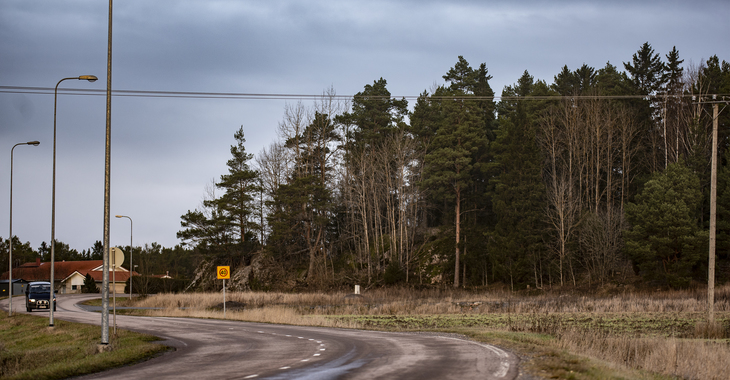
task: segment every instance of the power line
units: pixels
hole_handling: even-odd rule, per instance
[[[325,98],[344,99],[364,98],[377,99],[382,98],[405,99],[418,99],[422,95],[388,96],[351,95],[305,94],[252,93],[220,92],[168,91],[128,90],[112,90],[112,95],[122,97],[167,98],[214,99],[276,100],[297,99],[308,99],[313,100]],[[429,99],[454,99],[515,101],[532,100],[620,100],[657,98],[655,99],[673,98],[677,99],[684,98],[690,98],[698,95],[667,95],[661,94],[647,95],[635,94],[633,95],[585,95],[563,96],[556,95],[536,96],[476,96],[472,95],[464,96],[428,96]],[[41,94],[54,94],[54,88],[46,87],[7,86],[0,86],[0,93]],[[106,90],[66,88],[57,90],[63,94],[70,95],[105,96]],[[717,94],[722,97],[730,97],[730,94]]]

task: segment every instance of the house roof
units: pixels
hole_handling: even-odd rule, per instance
[[[65,280],[75,272],[85,277],[88,272],[95,281],[102,282],[103,272],[103,260],[88,260],[86,261],[63,261],[54,263],[54,279],[59,280]],[[13,278],[29,281],[48,281],[50,278],[50,262],[41,262],[37,261],[23,264],[19,267],[13,268]],[[115,277],[117,282],[125,282],[130,276],[130,272],[120,266],[116,271],[110,270],[110,281]],[[8,271],[0,275],[0,279],[8,279]],[[135,272],[134,275],[140,275]]]

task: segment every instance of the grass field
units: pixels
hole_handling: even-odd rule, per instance
[[[11,317],[4,313],[0,313],[0,379],[62,379],[101,371],[107,369],[144,360],[169,349],[155,342],[157,338],[147,335],[120,330],[110,341],[111,352],[97,352],[97,345],[101,340],[101,332],[98,326],[74,323],[58,320],[54,321],[54,328],[48,328],[48,318],[22,314],[15,314]]]
[[[577,379],[727,379],[730,369],[730,285],[716,290],[716,323],[708,324],[706,318],[706,303],[704,291],[611,292],[601,295],[569,295],[549,292],[523,295],[498,290],[479,292],[445,290],[373,289],[356,298],[343,292],[294,294],[253,292],[226,293],[226,319],[304,325],[401,331],[443,331],[459,333],[478,340],[512,349],[523,357],[525,369],[535,375],[546,378]],[[133,304],[139,307],[157,307],[161,310],[139,310],[138,314],[210,318],[223,318],[223,296],[219,292],[157,295],[135,300]]]

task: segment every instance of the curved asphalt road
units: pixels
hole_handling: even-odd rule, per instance
[[[518,374],[517,359],[514,355],[494,346],[438,334],[390,333],[356,330],[279,325],[233,321],[156,317],[140,317],[116,315],[117,327],[151,334],[165,339],[164,344],[175,347],[175,351],[141,363],[82,377],[82,379],[251,379],[420,379],[515,379]],[[57,295],[58,307],[53,317],[62,320],[101,325],[100,314],[84,310],[75,304],[95,295]],[[25,313],[24,300],[16,296],[12,311]],[[36,315],[49,314],[45,311],[33,311]],[[0,304],[7,311],[7,299]],[[114,317],[110,314],[110,327]]]

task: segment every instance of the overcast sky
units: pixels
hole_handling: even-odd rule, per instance
[[[525,70],[549,83],[565,64],[573,71],[584,63],[599,69],[609,61],[620,69],[646,41],[663,57],[676,45],[685,66],[698,64],[713,55],[730,62],[730,1],[689,1],[364,1],[116,0],[113,12],[113,89],[118,90],[173,91],[281,94],[319,94],[331,87],[340,95],[353,95],[382,76],[387,82],[393,96],[414,96],[434,86],[462,54],[473,67],[485,62],[496,94],[515,82]],[[67,79],[59,88],[106,89],[108,1],[98,0],[1,0],[0,5],[0,237],[9,236],[10,149],[16,143],[39,139],[42,145],[15,147],[13,173],[13,233],[37,249],[42,241],[50,242],[53,126],[53,94],[21,93],[7,86],[53,88],[61,78],[90,74],[100,77],[96,83]],[[207,184],[225,174],[234,132],[244,124],[248,151],[254,154],[277,139],[276,127],[282,119],[285,103],[298,100],[205,99],[114,97],[112,101],[112,145],[111,214],[126,214],[134,220],[134,246],[157,242],[169,248],[179,243],[180,216],[200,205]],[[80,251],[103,239],[105,96],[58,94],[57,124],[56,238]],[[111,218],[111,245],[129,245],[129,220]]]

